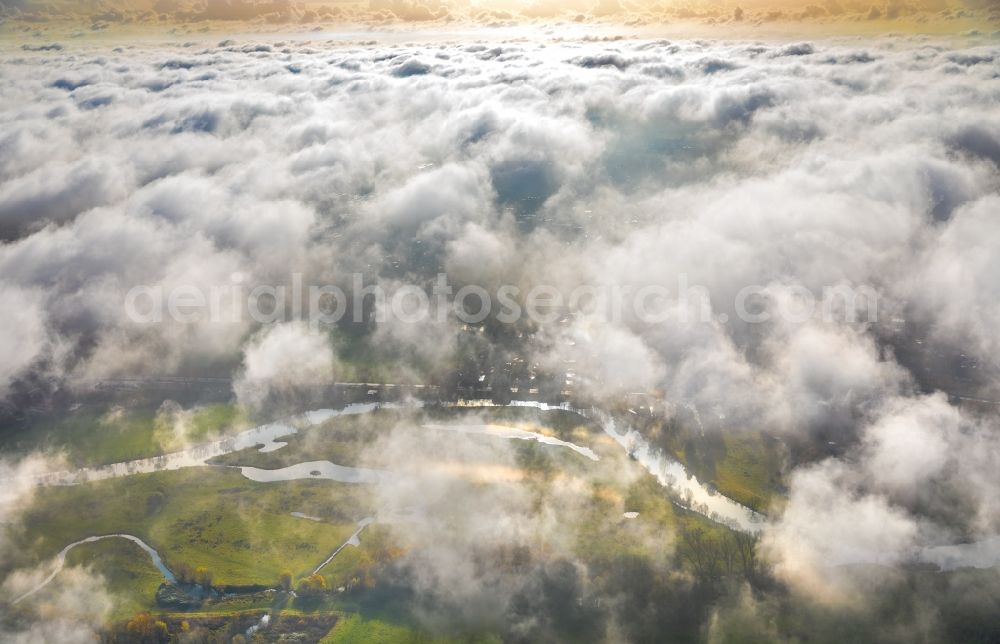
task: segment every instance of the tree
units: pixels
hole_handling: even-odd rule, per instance
[[[149,612],[144,612],[136,615],[127,622],[125,630],[129,642],[133,642],[137,644],[161,644],[169,641],[169,633],[166,624],[162,621],[156,620]]]
[[[279,584],[282,589],[287,591],[291,589],[292,585],[292,573],[286,570],[281,573],[279,580]]]
[[[214,634],[210,630],[203,626],[197,626],[186,631],[179,633],[176,640],[177,644],[211,644],[218,641]]]
[[[326,579],[322,575],[314,574],[305,578],[300,581],[297,590],[300,595],[307,596],[317,595],[327,591],[328,587]]]
[[[708,535],[703,528],[681,529],[681,543],[679,549],[680,554],[691,566],[695,575],[701,580],[711,580],[719,577],[721,570],[720,554],[715,539]]]
[[[758,534],[735,531],[718,532],[712,535],[702,528],[681,529],[678,551],[681,557],[688,562],[696,576],[702,580],[713,580],[725,576],[729,577],[740,575],[752,581],[760,571],[757,550],[760,538]]]
[[[760,533],[734,532],[733,537],[737,552],[737,557],[740,563],[743,575],[748,579],[752,579],[759,573],[759,565],[757,549],[760,541]]]
[[[174,573],[176,578],[179,583],[193,583],[193,571],[190,565],[181,561],[174,566]]]
[[[202,586],[205,590],[209,590],[212,584],[213,578],[212,572],[206,567],[200,566],[195,570],[193,582]]]

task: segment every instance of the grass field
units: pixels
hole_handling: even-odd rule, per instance
[[[665,562],[672,557],[674,550],[674,536],[679,529],[698,528],[710,534],[722,533],[728,529],[700,515],[673,504],[665,495],[663,489],[652,475],[644,473],[626,487],[617,487],[613,484],[595,484],[589,505],[579,522],[575,548],[577,556],[587,562],[608,562],[624,557],[647,557],[654,561]],[[630,519],[623,516],[626,512],[639,514]]]
[[[65,453],[71,465],[80,467],[107,464],[159,455],[183,447],[174,432],[173,421],[183,422],[184,438],[187,442],[204,442],[214,436],[246,429],[250,424],[244,412],[234,404],[213,404],[185,410],[173,416],[157,407],[126,408],[104,405],[89,405],[67,413],[39,418],[0,428],[4,452],[12,453],[47,450]]]
[[[216,585],[275,584],[283,570],[291,570],[297,577],[307,573],[354,531],[356,521],[371,512],[367,488],[323,481],[299,481],[269,484],[251,483],[234,470],[206,467],[140,475],[72,487],[40,489],[35,505],[25,514],[22,557],[36,562],[45,560],[69,543],[88,536],[122,532],[136,535],[158,550],[168,568],[205,566],[213,572]],[[291,511],[328,518],[331,523],[314,522],[293,517]]]
[[[321,640],[321,644],[489,644],[501,642],[498,637],[485,635],[465,636],[436,636],[418,629],[411,625],[355,614],[343,616],[329,633]]]
[[[660,437],[670,455],[677,459],[702,482],[714,485],[719,492],[744,505],[765,514],[783,492],[782,476],[783,464],[783,451],[779,442],[762,432],[746,430],[704,435],[668,434]]]
[[[725,447],[725,457],[716,464],[716,475],[713,482],[720,492],[749,507],[762,512],[767,512],[773,500],[781,491],[781,455],[773,440],[759,433],[730,433],[723,436]]]

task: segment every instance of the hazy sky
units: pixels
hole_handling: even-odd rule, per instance
[[[141,28],[166,31],[176,29],[179,23],[198,30],[224,30],[251,26],[262,29],[307,30],[322,24],[390,25],[414,22],[425,27],[462,24],[501,25],[556,22],[599,23],[637,28],[676,25],[735,29],[744,32],[794,30],[867,33],[887,30],[960,33],[974,29],[989,31],[997,29],[1000,4],[993,0],[820,0],[813,2],[793,2],[786,0],[500,0],[493,2],[478,0],[213,0],[0,0],[0,13],[6,17],[8,28],[46,29],[54,24],[71,25],[97,31]]]

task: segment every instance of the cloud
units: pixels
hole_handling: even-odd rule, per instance
[[[0,632],[5,641],[24,644],[41,641],[56,641],[82,644],[97,641],[112,610],[115,601],[106,589],[103,577],[86,568],[80,567],[70,567],[64,569],[39,593],[19,604],[14,628]],[[19,571],[5,579],[2,590],[9,596],[17,596],[36,585],[45,572],[39,571],[27,572]]]
[[[996,372],[996,362],[988,358],[981,361],[980,356],[993,356],[1000,347],[995,329],[1000,322],[1000,310],[995,304],[1000,281],[1000,267],[997,263],[994,245],[996,222],[992,215],[998,203],[996,198],[988,197],[958,208],[943,226],[934,232],[935,240],[923,252],[919,266],[904,286],[910,290],[913,316],[928,322],[927,340],[938,346],[955,346],[956,338],[964,346],[960,353],[974,357],[977,368],[984,369],[983,380],[989,380]],[[991,397],[997,388],[984,384]],[[947,366],[941,365],[939,370],[947,372]]]
[[[46,222],[68,220],[89,209],[123,198],[130,181],[121,182],[115,175],[115,171],[99,161],[84,160],[68,166],[47,166],[43,172],[30,173],[7,182],[0,193],[0,218],[4,223],[3,236],[8,239],[14,238],[25,231],[26,227],[42,225]]]
[[[252,408],[259,408],[271,396],[292,395],[297,389],[332,383],[334,374],[335,358],[329,340],[324,334],[310,330],[303,324],[288,323],[268,328],[254,336],[248,343],[244,351],[244,368],[234,386],[238,401]]]
[[[0,323],[0,341],[4,358],[0,365],[0,396],[6,395],[7,389],[13,380],[22,374],[42,356],[48,347],[49,338],[46,328],[42,294],[0,283],[0,305],[8,312]]]
[[[552,480],[536,465],[551,462],[552,455],[539,452],[535,443],[431,430],[417,426],[418,418],[404,417],[364,450],[362,461],[395,473],[376,484],[377,521],[390,529],[404,551],[379,582],[408,588],[416,596],[412,607],[418,619],[431,628],[490,628],[532,639],[558,637],[549,630],[567,609],[560,602],[582,600],[592,592],[585,568],[575,556],[579,528],[592,502],[592,474],[573,467],[549,469]],[[627,482],[633,471],[603,471],[597,478]],[[621,516],[619,498],[606,517],[589,520],[613,524]],[[470,413],[455,421],[466,426],[487,422]],[[602,616],[579,616],[598,630]],[[564,596],[552,598],[550,585],[559,586]],[[665,538],[649,534],[650,541]],[[554,600],[560,607],[546,606]]]
[[[34,453],[19,459],[13,460],[6,458],[0,460],[0,479],[4,482],[3,491],[0,495],[0,524],[3,528],[0,532],[0,549],[5,549],[7,532],[16,523],[15,518],[28,507],[33,499],[36,488],[36,476],[49,471],[61,464],[60,458]]]
[[[844,601],[853,589],[849,572],[838,576],[838,566],[861,563],[888,566],[898,565],[910,557],[917,543],[918,525],[903,511],[892,506],[887,498],[879,495],[857,493],[850,468],[835,461],[826,462],[797,472],[792,476],[788,503],[778,524],[766,532],[764,547],[776,561],[775,573],[796,588],[824,599]]]
[[[844,456],[799,469],[791,476],[788,502],[776,524],[765,531],[765,547],[776,562],[776,574],[808,594],[830,600],[844,601],[866,591],[868,565],[890,566],[938,559],[928,553],[953,541],[976,541],[992,537],[1000,523],[1000,509],[995,500],[998,487],[988,473],[996,464],[996,422],[970,417],[949,404],[942,394],[928,396],[889,399],[862,431],[862,442]]]
[[[0,458],[0,556],[3,582],[0,586],[3,608],[3,619],[0,623],[0,640],[27,644],[38,641],[95,642],[114,604],[102,577],[85,568],[72,567],[62,570],[45,589],[13,607],[9,602],[33,588],[51,572],[47,562],[37,567],[22,567],[24,559],[18,541],[21,537],[23,513],[30,508],[35,497],[37,476],[47,472],[58,471],[67,465],[60,456],[33,453],[18,459]]]

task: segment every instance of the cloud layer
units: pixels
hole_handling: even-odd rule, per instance
[[[787,508],[766,539],[783,575],[808,589],[828,566],[857,562],[901,563],[927,547],[997,533],[995,402],[1000,362],[1000,232],[997,219],[1000,157],[1000,49],[986,40],[962,50],[926,39],[785,43],[623,40],[443,42],[431,45],[348,45],[313,42],[103,48],[81,44],[8,52],[0,64],[0,301],[7,313],[1,323],[0,392],[11,406],[41,390],[127,375],[202,374],[234,376],[241,400],[251,403],[338,375],[342,333],[357,333],[418,378],[453,371],[491,383],[510,364],[526,364],[582,395],[614,402],[630,392],[657,392],[678,407],[696,409],[702,431],[767,429],[824,457],[792,475]],[[698,320],[702,298],[651,300],[660,322],[589,312],[544,323],[468,332],[453,318],[412,324],[399,320],[326,333],[296,322],[262,329],[223,297],[219,316],[154,322],[130,319],[123,311],[128,290],[288,285],[296,272],[308,283],[342,284],[352,272],[391,291],[410,285],[427,287],[440,272],[458,285],[574,288],[688,284],[706,295],[712,317]],[[789,315],[804,292],[818,296],[842,286],[863,286],[877,296],[877,319],[855,300],[834,300],[833,315]],[[758,284],[753,307],[770,319],[753,324],[738,316],[739,292]]]
[[[949,387],[958,394],[988,396],[998,362],[994,221],[1000,127],[994,115],[996,48],[957,50],[906,41],[866,46],[643,42],[356,47],[240,45],[26,53],[5,60],[3,182],[0,186],[2,297],[15,312],[0,385],[7,389],[28,372],[71,383],[127,374],[237,370],[254,325],[238,314],[239,298],[219,297],[217,314],[190,321],[130,322],[121,304],[130,288],[176,290],[288,285],[294,272],[310,283],[337,284],[356,271],[392,290],[446,273],[452,284],[577,286],[686,285],[707,289],[714,313],[728,314],[728,322],[689,321],[699,301],[659,302],[659,325],[594,316],[540,329],[528,343],[551,366],[580,359],[595,389],[662,389],[730,419],[764,413],[782,427],[850,426],[864,407],[913,387]],[[734,306],[741,287],[761,285],[760,299],[770,312],[791,308],[798,291],[864,285],[878,292],[879,319],[875,325],[815,319],[750,325],[738,321]],[[453,325],[416,326],[386,321],[379,341],[412,347],[426,365],[454,353]],[[251,374],[264,342],[247,345],[247,375]]]

